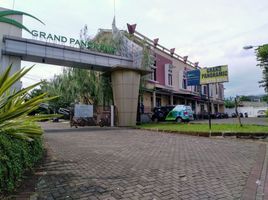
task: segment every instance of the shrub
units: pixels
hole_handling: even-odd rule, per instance
[[[42,140],[41,138],[37,138],[31,141],[23,140],[15,138],[7,134],[0,134],[0,193],[9,192],[13,191],[18,184],[21,180],[24,172],[33,168],[34,164],[43,157],[43,151]]]
[[[27,93],[40,83],[21,89],[14,89],[11,87],[31,69],[22,69],[17,71],[11,75],[12,66],[8,66],[4,72],[0,74],[0,192],[8,192],[12,191],[21,179],[24,172],[32,168],[37,161],[42,157],[42,135],[43,131],[39,124],[35,122],[37,121],[54,117],[56,115],[47,115],[29,116],[28,114],[40,106],[40,104],[45,102],[54,98],[48,98],[46,93],[30,98],[27,98]]]

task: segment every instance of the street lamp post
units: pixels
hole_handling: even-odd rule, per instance
[[[243,48],[244,50],[248,50],[253,48],[257,48],[261,46],[260,45],[256,46],[250,45],[245,46]]]
[[[248,46],[245,46],[242,48],[246,50],[254,48],[254,46],[250,45],[246,45]]]

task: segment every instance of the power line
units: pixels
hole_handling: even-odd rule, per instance
[[[12,9],[14,10],[15,4],[15,0],[13,0],[13,5]]]
[[[36,78],[41,79],[45,77],[41,77],[36,75],[28,74],[26,74],[25,76],[33,78]]]
[[[25,76],[21,79],[26,79],[35,81],[39,82],[40,80],[39,79],[35,79],[30,77]]]
[[[115,0],[114,1],[114,19],[115,17]]]

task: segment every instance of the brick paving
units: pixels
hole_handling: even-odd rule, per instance
[[[234,140],[214,139],[177,135],[130,129],[98,130],[91,130],[77,131],[75,129],[71,132],[50,132],[45,134],[45,139],[49,146],[49,159],[40,170],[44,175],[40,177],[36,189],[36,199],[77,199],[114,200],[119,199],[138,200],[199,199],[241,199],[246,184],[252,168],[256,162],[260,147],[259,143]]]
[[[263,161],[262,171],[259,180],[258,178],[256,196],[256,200],[262,200],[264,197],[265,187],[265,179],[267,179],[266,181],[268,181],[267,173],[266,175],[268,168],[267,169],[268,161],[268,147],[267,144],[265,149],[264,147],[264,150],[266,155]],[[266,195],[266,199],[268,199],[267,193]]]
[[[250,200],[254,199],[258,200],[262,199],[263,195],[263,184],[261,183],[262,179],[261,181],[262,177],[264,180],[265,178],[263,175],[265,174],[261,172],[264,171],[264,163],[266,155],[266,145],[264,144],[260,144],[259,149],[258,155],[256,155],[256,161],[253,166],[252,168],[245,187],[242,197],[243,200]]]

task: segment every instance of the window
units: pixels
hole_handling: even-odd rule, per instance
[[[184,69],[183,74],[182,87],[183,89],[187,89],[187,83],[186,70],[185,71]]]
[[[213,88],[211,84],[210,89],[209,93],[210,92],[209,94],[212,98],[213,94]]]
[[[156,81],[156,68],[151,67],[153,68],[151,68],[152,71],[150,79],[154,81]]]
[[[203,103],[201,106],[201,113],[205,112],[205,107]]]
[[[154,81],[156,81],[156,67],[157,69],[156,64],[156,54],[154,54],[154,61],[152,66],[151,64],[151,69],[152,71],[150,79]]]
[[[203,94],[206,95],[207,95],[207,86],[203,86]]]
[[[173,84],[172,71],[173,66],[170,64],[165,64],[165,85],[170,86],[174,85]]]
[[[215,86],[216,96],[218,93],[218,84],[216,82]]]
[[[199,85],[195,85],[194,88],[194,92],[199,93],[200,93],[201,89],[201,86]]]
[[[183,78],[183,82],[182,85],[183,89],[187,89],[187,83],[185,78]]]
[[[201,93],[201,85],[198,85],[197,88],[197,92],[200,93]]]
[[[156,106],[159,107],[161,106],[161,97],[156,97]]]
[[[219,87],[219,99],[224,99],[223,94],[223,92],[224,88],[222,84],[220,84]]]
[[[168,85],[172,85],[172,74],[169,73],[168,76]]]

